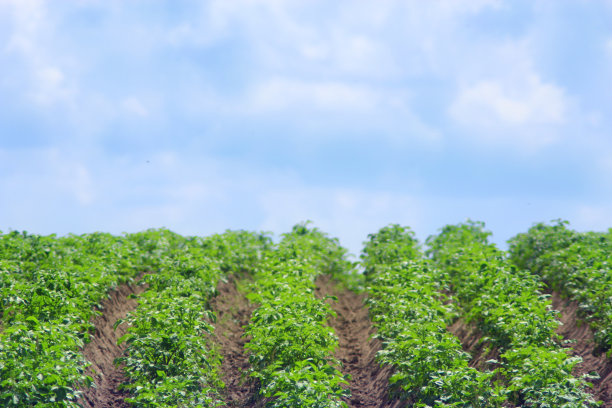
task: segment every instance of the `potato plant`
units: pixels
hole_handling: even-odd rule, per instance
[[[0,405],[4,407],[76,407],[81,388],[89,386],[93,380],[84,372],[87,365],[80,350],[88,340],[92,327],[90,320],[97,312],[93,310],[113,287],[132,278],[139,272],[134,263],[138,249],[128,238],[99,233],[62,237],[33,235],[15,232],[0,235],[0,295],[1,329],[0,336]]]
[[[268,407],[301,407],[326,408],[347,407],[340,397],[347,396],[346,381],[338,369],[339,363],[332,355],[339,343],[333,331],[327,324],[328,317],[334,313],[324,299],[318,299],[314,294],[314,279],[320,273],[337,274],[352,265],[344,259],[345,250],[338,246],[337,241],[329,238],[315,229],[310,229],[305,225],[296,225],[291,233],[285,234],[275,251],[271,251],[255,273],[255,281],[251,287],[250,300],[258,305],[245,332],[252,339],[245,345],[251,366],[250,376],[258,380],[260,385],[259,394],[266,399]]]
[[[504,253],[488,242],[489,232],[484,230],[484,223],[471,222],[443,227],[439,235],[428,238],[428,251],[434,262],[445,274],[445,278],[469,321],[475,322],[485,335],[488,341],[499,349],[502,359],[499,371],[506,379],[511,403],[533,407],[588,407],[596,405],[592,397],[586,390],[588,377],[576,378],[572,376],[572,369],[581,360],[569,356],[560,343],[560,337],[554,332],[560,323],[547,298],[541,291],[544,285],[538,278],[511,265]]]
[[[612,350],[612,229],[606,233],[578,233],[567,228],[567,222],[557,221],[554,225],[536,224],[527,233],[519,234],[510,240],[510,260],[519,267],[528,269],[541,277],[552,288],[567,297],[579,303],[581,317],[588,321],[595,333],[595,340],[602,350]]]
[[[415,407],[501,407],[505,400],[505,391],[493,379],[493,371],[481,372],[468,366],[470,356],[462,350],[460,341],[445,328],[455,315],[453,305],[446,302],[439,274],[421,254],[412,233],[408,228],[392,225],[380,230],[379,234],[371,234],[362,254],[363,263],[366,267],[368,302],[371,317],[377,329],[377,337],[383,342],[383,349],[377,353],[377,359],[380,363],[392,366],[395,370],[389,382],[396,387],[400,396],[413,402]]]
[[[118,341],[127,343],[126,355],[116,360],[118,364],[123,364],[128,382],[123,387],[132,395],[125,400],[137,407],[214,407],[223,405],[220,391],[224,386],[219,374],[220,356],[210,343],[215,315],[209,306],[209,301],[215,294],[217,284],[230,273],[252,268],[271,241],[266,236],[237,231],[229,231],[224,234],[203,238],[185,238],[174,236],[164,240],[158,240],[154,237],[138,236],[139,244],[148,248],[150,254],[156,254],[159,270],[145,278],[150,287],[139,299],[139,307],[124,320],[129,326],[128,332]],[[118,320],[117,325],[125,322]]]
[[[612,230],[605,233],[576,233],[561,220],[552,225],[539,224],[511,240],[509,255],[490,243],[484,224],[471,222],[443,227],[439,235],[428,238],[426,257],[410,228],[392,224],[369,236],[362,255],[363,277],[337,241],[305,223],[297,225],[275,245],[268,235],[235,230],[207,237],[184,237],[163,229],[119,236],[101,233],[55,237],[16,232],[0,233],[0,407],[77,407],[84,388],[93,385],[81,350],[93,334],[92,318],[100,313],[96,308],[112,289],[143,274],[149,289],[139,296],[139,305],[121,324],[130,324],[127,333],[120,340],[128,349],[116,362],[125,366],[127,400],[133,407],[224,407],[218,348],[211,343],[215,312],[209,307],[219,282],[232,274],[249,277],[249,284],[240,286],[257,306],[245,331],[250,340],[245,347],[251,367],[247,374],[256,380],[259,406],[332,408],[346,407],[349,379],[342,375],[339,361],[334,357],[339,341],[329,323],[334,299],[317,297],[316,278],[324,273],[347,285],[367,288],[369,312],[383,346],[377,357],[378,363],[393,366],[392,390],[414,407],[540,407],[590,408],[596,405],[586,390],[588,377],[571,376],[579,359],[570,357],[554,330],[560,325],[543,290],[546,284],[580,303],[582,317],[592,325],[601,348],[612,348],[612,283],[611,278]],[[482,371],[469,367],[470,356],[463,351],[459,341],[446,327],[460,316],[477,326],[484,335],[482,341],[499,351],[500,361],[490,360]]]

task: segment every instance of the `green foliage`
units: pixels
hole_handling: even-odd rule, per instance
[[[416,240],[414,232],[408,227],[403,227],[397,224],[392,224],[382,228],[376,233],[368,235],[368,241],[365,242],[361,257],[362,262],[366,269],[366,274],[377,265],[396,262],[399,260],[404,260],[413,259],[421,257],[418,241]]]
[[[216,293],[216,285],[230,273],[248,271],[254,268],[270,244],[270,240],[266,236],[242,231],[229,231],[204,238],[195,237],[185,238],[163,231],[153,230],[133,237],[155,256],[155,265],[160,269],[144,278],[150,287],[139,299],[139,307],[124,320],[130,325],[127,333],[119,340],[127,344],[126,354],[116,361],[125,365],[125,372],[129,382],[123,386],[133,395],[127,401],[136,407],[211,407],[223,405],[220,390],[224,386],[219,376],[220,357],[210,344],[215,314],[210,308],[209,301]],[[145,264],[150,262],[144,257]]]
[[[2,334],[2,341],[0,345],[0,370],[2,382],[0,384],[0,402],[3,407],[30,407],[34,406],[61,407],[77,407],[76,401],[80,394],[78,387],[89,386],[93,380],[84,373],[85,362],[79,350],[83,343],[74,333],[70,324],[63,325],[56,322],[40,322],[31,316],[25,323],[11,324]]]
[[[567,228],[568,223],[560,221],[553,225],[537,224],[526,233],[520,234],[510,240],[510,259],[518,266],[527,268],[533,273],[538,275],[554,289],[579,303],[581,316],[589,322],[595,333],[595,339],[602,350],[612,349],[612,229],[605,233],[579,233]]]
[[[14,231],[0,236],[0,306],[2,331],[0,335],[0,405],[10,407],[46,406],[51,407],[75,407],[81,394],[79,388],[90,386],[92,379],[85,374],[86,363],[80,350],[88,339],[91,326],[90,319],[95,313],[93,308],[103,299],[111,288],[134,277],[138,272],[133,263],[134,256],[138,251],[137,247],[124,237],[115,237],[109,234],[99,233],[63,237],[34,235]]]
[[[99,233],[61,237],[12,232],[0,235],[0,405],[8,407],[77,407],[81,391],[93,383],[81,352],[90,335],[95,308],[112,288],[144,272],[148,290],[139,297],[139,307],[124,320],[131,326],[120,340],[127,345],[127,353],[117,361],[125,365],[131,404],[137,407],[222,407],[219,356],[210,343],[215,315],[209,306],[219,281],[232,273],[248,273],[254,277],[248,298],[258,306],[246,331],[251,369],[248,374],[260,382],[259,392],[269,407],[346,407],[342,399],[349,393],[334,353],[339,343],[327,320],[334,315],[328,300],[316,298],[314,280],[322,273],[350,283],[357,275],[339,242],[305,223],[297,225],[275,246],[268,235],[235,230],[207,237],[184,237],[162,228],[121,236]],[[482,222],[470,222],[444,227],[439,235],[427,239],[429,259],[424,259],[411,229],[392,224],[369,236],[362,256],[372,318],[383,346],[376,359],[395,368],[391,381],[395,391],[419,407],[500,407],[509,404],[528,407],[590,407],[596,405],[585,390],[589,377],[575,378],[571,373],[579,359],[569,357],[555,332],[558,321],[543,290],[542,280],[579,302],[582,314],[596,330],[596,340],[604,347],[612,347],[612,229],[604,233],[576,233],[561,220],[552,225],[539,224],[511,240],[509,256],[488,242],[489,233]],[[459,314],[482,330],[489,345],[498,347],[502,360],[482,372],[468,366],[470,356],[462,350],[460,342],[445,329]]]
[[[436,263],[444,262],[448,265],[452,265],[456,250],[459,250],[465,246],[478,245],[480,251],[491,251],[495,252],[494,246],[488,242],[488,237],[493,234],[489,231],[485,230],[485,226],[484,222],[467,220],[467,222],[454,225],[447,225],[443,227],[438,235],[428,237],[426,241],[427,249],[424,253],[438,262]]]
[[[547,297],[540,292],[544,284],[535,276],[512,266],[503,252],[487,241],[488,234],[484,229],[484,223],[468,223],[444,227],[440,234],[428,239],[429,252],[435,264],[445,272],[445,277],[469,321],[474,321],[487,337],[488,341],[497,347],[502,357],[500,372],[505,376],[512,403],[535,407],[588,407],[596,405],[591,396],[586,390],[586,378],[574,378],[570,372],[577,360],[569,357],[559,343],[559,336],[554,332],[559,323]],[[531,255],[522,258],[522,262],[529,263],[533,260]],[[544,231],[543,236],[550,232]]]
[[[141,307],[127,319],[133,326],[122,340],[129,344],[129,352],[121,361],[125,363],[133,381],[125,386],[133,393],[133,402],[139,406],[155,407],[184,406],[213,406],[218,404],[218,388],[222,385],[216,374],[219,357],[206,347],[214,314],[208,309],[208,301],[214,294],[217,281],[228,271],[235,272],[252,268],[271,241],[266,235],[236,231],[205,238],[186,238],[165,229],[151,230],[119,237],[103,233],[61,237],[32,235],[25,232],[12,232],[0,235],[0,405],[8,407],[77,407],[82,389],[91,385],[92,379],[84,373],[88,364],[80,353],[92,330],[91,319],[96,313],[95,308],[111,289],[145,271],[156,272],[145,278],[151,289],[141,297]]]
[[[252,339],[245,345],[251,366],[250,376],[259,380],[261,396],[267,398],[269,407],[301,407],[328,408],[347,407],[340,398],[347,395],[346,382],[338,369],[339,362],[332,356],[339,342],[331,327],[327,326],[327,318],[334,313],[325,300],[316,298],[314,294],[314,279],[321,273],[336,275],[346,272],[353,265],[344,258],[346,251],[338,245],[337,240],[329,238],[316,229],[309,229],[306,224],[295,225],[292,232],[284,235],[276,250],[270,252],[255,273],[249,299],[258,305],[244,334]]]
[[[557,251],[570,245],[575,239],[576,233],[567,228],[569,222],[561,220],[555,220],[553,225],[547,225],[543,223],[539,223],[530,228],[527,233],[521,233],[512,238],[508,241],[509,247],[509,258],[518,268],[532,270],[536,267],[536,261],[545,253]]]
[[[279,258],[284,260],[301,259],[307,259],[309,264],[313,267],[317,269],[319,273],[341,278],[348,273],[353,271],[355,265],[347,259],[348,251],[340,245],[338,239],[330,237],[316,228],[308,228],[309,222],[299,224],[295,225],[290,233],[283,234],[283,238],[279,244],[276,253]]]
[[[568,408],[590,406],[597,405],[584,392],[585,380],[593,377],[585,376],[581,378],[572,377],[572,369],[582,360],[577,357],[568,358],[565,349],[548,348],[540,346],[525,346],[525,347],[507,350],[502,356],[505,361],[503,373],[509,380],[508,388],[514,395],[514,399],[529,407],[561,407]]]
[[[383,348],[377,355],[377,361],[394,367],[394,373],[390,380],[402,397],[413,400],[416,407],[501,407],[505,399],[504,390],[493,382],[493,372],[481,372],[468,366],[470,356],[464,352],[458,339],[446,330],[446,325],[457,315],[453,305],[447,302],[443,294],[448,288],[444,286],[439,271],[431,266],[428,260],[423,259],[413,234],[408,228],[394,225],[383,228],[379,233],[370,235],[370,241],[366,244],[362,258],[366,267],[370,314],[377,329],[377,336],[383,343]]]
[[[261,260],[265,252],[271,249],[273,245],[270,236],[265,233],[254,233],[242,230],[232,231],[229,230],[222,234],[217,234],[204,238],[194,238],[203,249],[208,257],[220,260],[220,267],[222,271],[226,273],[235,272],[248,272]]]

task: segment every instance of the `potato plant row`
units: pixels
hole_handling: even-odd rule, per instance
[[[326,320],[335,313],[326,301],[315,296],[315,278],[322,273],[337,274],[352,265],[344,260],[345,251],[336,242],[315,229],[310,229],[305,225],[296,225],[290,233],[284,235],[276,250],[269,252],[267,257],[256,271],[249,299],[260,306],[254,312],[245,333],[252,338],[245,346],[251,366],[250,376],[260,382],[259,394],[268,407],[301,407],[326,408],[347,407],[341,398],[349,393],[345,387],[347,383],[338,368],[339,362],[333,356],[339,341]]]
[[[377,353],[377,361],[395,368],[389,382],[400,389],[400,395],[413,403],[415,407],[501,407],[505,399],[505,393],[494,381],[492,372],[482,372],[468,366],[470,355],[463,351],[459,339],[447,331],[447,325],[455,315],[452,304],[446,303],[439,274],[420,253],[412,233],[409,229],[394,225],[382,229],[376,234],[371,234],[363,252],[362,260],[367,267],[366,272],[370,315],[377,330],[377,337],[383,342],[383,349]]]
[[[217,284],[229,274],[253,268],[265,246],[271,244],[267,238],[253,234],[237,231],[204,238],[185,238],[167,233],[163,236],[146,235],[138,244],[148,248],[148,256],[157,259],[159,271],[144,278],[150,287],[139,299],[139,307],[125,319],[130,326],[127,333],[118,341],[127,343],[127,353],[116,362],[124,364],[127,383],[123,386],[132,396],[126,400],[135,407],[211,407],[224,405],[220,391],[224,385],[220,378],[220,355],[211,345],[210,336],[214,329],[212,323],[216,318],[209,305],[210,298],[215,295]],[[117,325],[124,323],[118,320]]]
[[[135,277],[139,273],[138,260],[139,248],[127,237],[118,237],[102,233],[62,237],[33,235],[16,231],[0,235],[0,300],[1,324],[0,341],[0,406],[7,407],[75,407],[81,394],[79,389],[90,385],[92,380],[85,372],[86,363],[80,351],[92,330],[90,319],[97,313],[94,309],[112,288]]]
[[[428,251],[437,267],[443,271],[457,301],[464,311],[467,320],[475,322],[490,343],[498,349],[501,355],[499,371],[507,381],[510,402],[516,405],[534,407],[586,407],[595,406],[592,396],[585,390],[587,386],[586,379],[572,377],[572,369],[581,359],[568,356],[567,351],[561,345],[555,331],[559,323],[547,297],[540,292],[544,284],[531,273],[513,267],[502,252],[488,242],[489,232],[485,231],[483,223],[469,222],[464,224],[445,226],[439,235],[427,239]]]
[[[216,284],[224,276],[217,261],[206,257],[200,245],[184,242],[175,248],[165,247],[160,260],[159,271],[144,277],[150,288],[139,297],[139,305],[125,320],[129,325],[128,332],[118,340],[127,344],[126,354],[116,361],[125,365],[125,375],[129,382],[123,386],[132,396],[125,400],[137,407],[214,405],[220,400],[218,391],[221,387],[218,372],[219,356],[208,348],[208,337],[213,331],[212,321],[214,316],[207,306],[209,298],[214,295]],[[157,240],[162,245],[168,241]],[[121,319],[116,325],[122,324]]]
[[[510,260],[519,268],[526,269],[539,276],[554,290],[558,291],[563,295],[579,303],[581,316],[589,322],[594,331],[595,340],[602,350],[612,350],[612,229],[606,233],[579,233],[567,228],[567,222],[558,221],[552,225],[536,224],[525,233],[519,234],[509,241]]]

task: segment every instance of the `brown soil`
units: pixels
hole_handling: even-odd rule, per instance
[[[494,369],[485,362],[491,359],[499,360],[499,353],[497,349],[489,346],[486,342],[481,342],[483,334],[475,325],[466,323],[464,319],[460,318],[448,327],[448,331],[457,337],[461,342],[463,349],[472,356],[469,365],[481,371]]]
[[[381,368],[375,360],[375,356],[381,345],[380,341],[369,338],[375,331],[370,322],[367,308],[364,304],[365,296],[348,290],[339,289],[335,281],[331,280],[329,276],[320,275],[316,282],[317,289],[316,293],[319,297],[334,296],[338,298],[337,302],[331,301],[331,306],[338,315],[330,320],[330,324],[334,329],[339,339],[339,347],[335,355],[342,363],[342,373],[350,377],[349,386],[351,397],[343,399],[350,408],[398,408],[408,406],[407,402],[390,397],[389,378],[392,374],[392,369],[388,367]]]
[[[213,338],[223,358],[222,365],[222,378],[226,386],[224,393],[226,402],[229,407],[257,407],[263,404],[257,400],[257,385],[246,376],[249,366],[248,357],[244,350],[244,346],[249,339],[243,337],[244,331],[243,326],[248,325],[252,312],[256,308],[237,290],[235,278],[230,278],[228,282],[220,282],[217,287],[218,294],[211,302],[212,309],[217,312],[217,321]]]
[[[90,342],[84,346],[83,353],[87,361],[91,362],[90,373],[94,379],[95,386],[84,391],[81,403],[84,408],[129,408],[129,404],[124,401],[126,394],[118,390],[118,386],[125,381],[122,370],[114,365],[114,360],[122,355],[126,346],[117,344],[117,339],[125,333],[127,329],[123,324],[114,331],[113,326],[118,319],[126,318],[127,313],[135,309],[137,305],[137,300],[128,298],[129,295],[142,293],[147,287],[134,284],[123,284],[109,294],[109,298],[102,301],[100,309],[103,313],[94,319],[95,331]]]
[[[560,319],[563,324],[557,331],[563,338],[575,341],[567,347],[572,347],[572,354],[580,357],[584,360],[575,368],[575,375],[581,375],[587,373],[597,373],[601,378],[592,380],[593,386],[593,393],[597,399],[603,401],[601,408],[612,408],[612,358],[608,358],[605,353],[599,353],[596,345],[593,340],[593,335],[592,331],[586,322],[582,321],[577,315],[578,307],[578,303],[562,298],[558,292],[553,292],[551,298],[554,309],[560,311]]]

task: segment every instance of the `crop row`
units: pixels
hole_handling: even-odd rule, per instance
[[[214,315],[207,306],[210,298],[214,294],[217,283],[223,274],[216,260],[207,257],[197,241],[170,239],[155,235],[147,238],[159,246],[159,270],[144,279],[150,288],[139,297],[139,306],[125,319],[129,325],[128,332],[118,341],[127,343],[127,353],[116,362],[123,362],[128,383],[123,386],[132,395],[126,400],[136,407],[215,405],[220,401],[218,390],[222,387],[218,373],[219,356],[208,346],[208,337],[212,332]],[[124,322],[120,319],[115,326]]]
[[[300,223],[275,246],[267,235],[239,231],[210,236],[186,238],[162,229],[118,237],[99,233],[59,238],[16,233],[0,234],[0,406],[77,407],[82,389],[93,383],[81,352],[90,335],[97,306],[111,289],[147,271],[141,282],[149,287],[139,298],[139,306],[122,322],[130,326],[120,341],[128,346],[125,354],[116,361],[124,365],[127,382],[121,387],[129,393],[128,401],[135,407],[223,406],[223,385],[219,370],[221,355],[212,343],[215,314],[209,305],[219,282],[234,274],[247,273],[250,284],[245,286],[249,300],[257,305],[244,334],[250,338],[245,348],[250,364],[249,376],[256,380],[260,402],[268,407],[345,408],[349,390],[335,354],[339,342],[328,320],[334,313],[327,298],[317,297],[316,278],[323,274],[355,283],[354,265],[346,260],[346,251],[337,242],[316,229]],[[585,316],[597,330],[598,341],[610,348],[612,320],[612,282],[609,268],[612,234],[578,234],[561,224],[550,226],[538,225],[511,241],[510,258],[489,242],[483,223],[468,223],[444,227],[438,235],[428,238],[425,256],[410,229],[392,224],[369,236],[362,255],[370,315],[384,348],[376,355],[379,363],[393,366],[392,388],[415,407],[500,407],[505,406],[585,408],[596,405],[586,390],[586,379],[571,376],[578,359],[569,357],[554,329],[560,325],[547,297],[540,276],[556,289],[580,302]],[[499,352],[500,359],[487,362],[489,369],[482,371],[469,366],[471,357],[446,327],[460,316],[483,332],[482,341]]]
[[[80,351],[86,341],[92,328],[90,320],[97,312],[93,310],[112,288],[135,277],[140,270],[137,266],[138,248],[129,238],[100,233],[63,237],[30,235],[26,233],[12,232],[0,236],[0,310],[2,314],[0,340],[0,405],[8,407],[50,406],[54,404],[58,406],[76,407],[80,393],[79,388],[89,386],[92,380],[85,372],[86,363]]]
[[[612,229],[606,233],[579,233],[567,228],[567,222],[558,221],[554,224],[548,225],[540,223],[533,226],[527,233],[519,234],[510,240],[509,252],[511,261],[520,268],[527,269],[539,276],[554,290],[559,291],[562,295],[578,302],[582,318],[586,319],[594,330],[595,340],[602,350],[612,350]]]
[[[128,353],[118,361],[125,364],[128,383],[123,386],[131,395],[130,401],[137,406],[169,406],[187,403],[214,405],[219,401],[218,390],[223,387],[214,368],[220,358],[207,347],[214,317],[208,305],[218,281],[229,273],[248,270],[262,257],[262,249],[272,242],[267,236],[237,231],[204,238],[185,238],[166,230],[151,230],[119,237],[101,233],[62,237],[33,235],[16,232],[0,235],[0,312],[0,405],[10,407],[51,406],[56,407],[77,407],[84,388],[92,386],[92,379],[85,370],[89,364],[82,355],[82,349],[93,330],[92,317],[101,313],[96,308],[112,289],[146,271],[156,272],[145,275],[142,281],[150,286],[140,299],[140,305],[127,319],[131,326],[127,334],[121,340],[129,344]]]
[[[270,252],[255,273],[249,299],[259,305],[253,314],[245,333],[252,338],[245,346],[251,367],[250,376],[258,380],[260,385],[259,394],[269,407],[298,407],[331,408],[347,406],[340,398],[347,395],[346,382],[338,368],[339,362],[332,356],[339,342],[331,327],[327,325],[327,318],[334,313],[326,301],[315,296],[315,278],[322,273],[334,273],[349,265],[343,259],[344,251],[337,243],[315,229],[308,229],[306,225],[298,225],[289,233],[284,235],[276,250]]]
[[[341,402],[337,397],[346,394],[345,382],[337,368],[338,363],[332,356],[338,340],[325,322],[332,311],[326,301],[314,298],[314,278],[321,273],[336,273],[351,264],[343,260],[345,252],[335,241],[316,231],[298,225],[291,234],[287,234],[276,251],[267,236],[242,232],[231,232],[206,238],[185,238],[165,230],[153,230],[122,237],[100,234],[60,238],[14,233],[0,236],[0,288],[1,292],[0,395],[3,406],[52,406],[77,407],[82,388],[92,386],[92,378],[86,374],[87,363],[81,352],[92,328],[91,318],[99,312],[94,309],[111,289],[145,271],[149,271],[142,280],[149,287],[139,298],[139,307],[117,324],[129,323],[129,330],[119,341],[127,344],[126,354],[116,362],[124,364],[127,382],[121,387],[129,392],[128,402],[139,407],[166,406],[220,406],[222,383],[218,372],[219,356],[210,343],[215,316],[208,304],[218,282],[230,274],[242,272],[252,273],[257,264],[265,260],[265,264],[258,268],[258,286],[254,289],[261,304],[250,327],[252,341],[246,346],[253,362],[259,356],[268,361],[267,370],[250,372],[268,387],[261,391],[272,400],[272,406],[282,406],[287,400],[310,406],[314,397],[324,406],[341,406]],[[278,323],[292,322],[293,333],[304,339],[297,347],[284,349],[289,341],[292,345],[296,337],[280,339],[279,347],[265,354],[263,343],[276,340],[268,335],[257,337],[258,323],[277,318],[283,304],[288,306]],[[293,387],[273,385],[282,378],[293,382]],[[292,291],[274,291],[273,285],[284,286]],[[301,388],[309,379],[311,387]],[[287,279],[277,279],[285,271]],[[300,346],[303,354],[294,354]],[[267,333],[273,326],[262,328]],[[302,326],[294,324],[301,319]]]
[[[128,331],[119,341],[128,343],[126,354],[116,362],[124,364],[126,377],[130,381],[122,387],[133,395],[126,400],[136,407],[221,406],[222,402],[220,391],[224,386],[219,374],[220,356],[210,343],[215,315],[208,303],[216,293],[217,283],[229,274],[254,267],[260,253],[268,243],[266,239],[257,235],[239,231],[202,238],[184,238],[166,231],[152,232],[140,236],[139,245],[148,249],[147,255],[157,260],[157,272],[144,277],[150,288],[140,297],[139,307],[127,317]]]
[[[446,302],[439,272],[421,255],[411,230],[394,225],[382,229],[376,234],[370,234],[362,255],[366,270],[370,315],[377,329],[377,337],[382,340],[383,348],[377,355],[377,361],[395,368],[389,383],[401,389],[401,396],[411,401],[415,407],[500,407],[506,397],[498,386],[494,384],[492,371],[482,372],[469,366],[470,355],[464,352],[459,339],[447,331],[447,325],[455,315],[453,305]]]
[[[450,287],[467,320],[475,322],[490,343],[497,348],[501,356],[499,371],[507,381],[507,389],[510,402],[531,407],[586,407],[595,405],[591,395],[585,389],[587,385],[585,378],[572,377],[572,370],[581,358],[569,357],[566,351],[559,343],[559,336],[554,332],[559,323],[547,297],[540,292],[544,284],[531,273],[513,267],[507,259],[504,253],[488,242],[489,232],[485,231],[483,223],[469,222],[444,227],[439,235],[428,238],[429,253],[437,266],[444,272]]]

